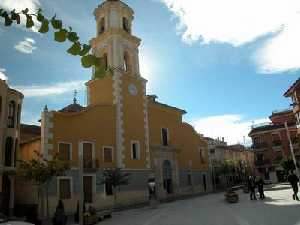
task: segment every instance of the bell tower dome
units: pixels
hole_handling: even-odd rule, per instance
[[[103,105],[107,105],[112,106],[115,110],[115,115],[116,163],[119,168],[146,169],[150,168],[149,132],[148,123],[148,109],[146,93],[146,85],[147,81],[141,77],[139,65],[139,48],[141,40],[132,34],[132,25],[134,18],[134,11],[126,4],[118,0],[106,0],[96,8],[94,12],[96,23],[96,37],[90,41],[93,51],[96,56],[101,57],[107,70],[113,71],[104,77],[98,77],[94,76],[87,84],[88,96],[88,106]]]
[[[116,68],[123,71],[128,75],[138,77],[140,76],[138,50],[141,40],[133,35],[132,34],[132,25],[134,18],[134,11],[126,4],[118,0],[107,0],[95,9],[94,13],[96,21],[96,26],[97,34],[96,38],[92,39],[91,43],[96,55],[104,58],[105,64],[108,68]]]

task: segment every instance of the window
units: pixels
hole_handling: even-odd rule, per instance
[[[58,178],[58,187],[59,199],[71,199],[72,195],[71,197],[71,178]]]
[[[15,111],[16,105],[14,101],[10,101],[9,105],[8,106],[8,128],[14,128],[15,124]]]
[[[99,30],[98,34],[100,35],[101,34],[105,31],[105,19],[103,18],[101,18],[99,26]]]
[[[21,106],[22,105],[18,104],[17,111],[17,123],[16,121],[18,128],[20,124],[20,122],[21,110]]]
[[[0,96],[0,119],[1,121],[2,113],[2,96]]]
[[[16,139],[15,142],[14,159],[14,167],[16,167],[17,163],[17,158],[18,154],[17,150],[18,152],[18,139]]]
[[[125,71],[130,71],[131,70],[130,65],[130,58],[128,52],[125,52],[124,55],[124,65],[123,66]]]
[[[103,160],[105,163],[109,163],[113,162],[113,152],[112,154],[113,148],[111,147],[103,147]]]
[[[192,177],[190,173],[188,175],[188,185],[191,186],[192,184]]]
[[[103,65],[106,71],[107,69],[108,71],[108,60],[107,53],[104,53],[102,57],[103,57]]]
[[[71,144],[67,143],[59,143],[59,149],[58,158],[63,161],[67,161],[71,160]]]
[[[200,148],[199,149],[200,162],[203,163],[205,162],[204,158],[205,160],[204,154],[204,150]]]
[[[113,195],[113,187],[111,181],[112,180],[106,179],[105,182],[105,192],[106,196],[110,196]]]
[[[166,128],[162,128],[161,132],[162,138],[162,142],[163,146],[168,146],[168,129]]]
[[[6,138],[5,149],[5,166],[8,167],[12,167],[12,160],[13,144],[13,139],[12,137],[8,137]]]
[[[136,160],[140,159],[140,145],[138,141],[132,141],[131,146],[131,153],[132,159]]]
[[[130,28],[128,19],[125,17],[123,17],[123,28],[126,32],[130,33]]]
[[[215,149],[210,149],[210,153],[213,154],[215,154]]]

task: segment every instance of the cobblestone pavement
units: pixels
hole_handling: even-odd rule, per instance
[[[274,185],[268,187],[265,192],[266,200],[249,201],[249,195],[239,192],[240,196],[240,203],[230,204],[225,202],[223,193],[213,194],[208,195],[191,199],[183,200],[159,205],[155,210],[147,207],[139,209],[124,211],[115,213],[112,218],[101,222],[97,225],[300,225],[300,202],[292,200],[292,189],[287,185]]]

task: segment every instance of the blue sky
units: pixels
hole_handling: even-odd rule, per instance
[[[140,54],[142,74],[148,81],[148,93],[158,95],[160,101],[184,109],[189,113],[183,118],[194,125],[197,130],[207,136],[224,137],[230,143],[243,142],[243,136],[246,136],[252,123],[264,122],[273,110],[289,108],[289,99],[283,98],[283,92],[299,77],[300,59],[299,28],[300,22],[299,16],[300,2],[279,0],[275,4],[271,1],[247,0],[241,4],[239,0],[229,0],[224,3],[214,0],[128,0],[124,1],[135,10],[134,34],[142,39]],[[55,43],[51,32],[44,35],[20,27],[6,28],[0,23],[0,76],[5,76],[11,86],[22,91],[25,95],[22,119],[23,123],[37,123],[43,106],[47,104],[50,109],[57,110],[72,102],[73,90],[78,89],[80,104],[85,104],[84,82],[91,78],[91,71],[80,67],[80,59],[66,54],[68,45]],[[56,13],[58,18],[62,18],[65,24],[72,27],[85,42],[96,35],[95,22],[92,12],[102,1],[96,0],[83,1],[79,0],[0,0],[0,6],[8,9],[29,7],[33,11],[41,7],[50,18]]]

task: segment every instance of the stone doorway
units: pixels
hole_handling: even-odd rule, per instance
[[[172,194],[173,192],[173,187],[172,176],[173,178],[172,170],[172,166],[170,161],[169,160],[165,160],[163,163],[163,186],[167,194]]]
[[[2,186],[2,199],[0,211],[6,215],[9,215],[9,210],[10,196],[11,182],[8,176],[7,175],[3,175]]]

